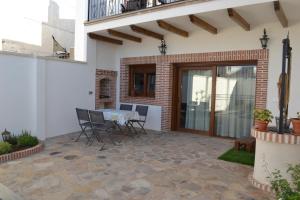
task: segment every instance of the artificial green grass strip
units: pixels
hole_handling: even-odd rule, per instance
[[[238,163],[247,165],[254,166],[255,155],[254,153],[250,153],[242,150],[238,151],[233,148],[232,148],[219,157],[218,159],[226,161]]]

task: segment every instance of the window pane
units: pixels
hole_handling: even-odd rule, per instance
[[[148,73],[147,76],[147,82],[148,80],[147,85],[148,96],[154,97],[155,95],[155,80],[156,78],[155,73]]]
[[[134,94],[137,95],[143,95],[144,93],[144,73],[134,73]]]
[[[239,138],[244,137],[249,137],[251,129],[253,122],[253,110],[255,106],[255,99],[256,77],[256,66],[227,66],[225,67],[218,67],[218,73],[216,85],[216,97],[215,116],[216,134],[219,136]]]
[[[130,83],[129,94],[132,96],[137,96],[154,97],[155,95],[155,86],[156,76],[155,78],[156,73],[156,69],[155,65],[150,64],[152,65],[140,65],[130,66],[130,74],[131,74],[129,82]]]
[[[210,122],[211,106],[212,79],[212,70],[189,70],[187,71],[183,71],[181,79],[181,99],[180,122],[180,127],[184,128],[197,130],[205,132],[209,131]]]

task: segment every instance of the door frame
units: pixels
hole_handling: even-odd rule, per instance
[[[200,134],[217,137],[222,137],[216,135],[215,128],[215,114],[216,92],[216,83],[217,71],[217,67],[226,66],[240,66],[255,65],[257,68],[258,60],[244,60],[240,61],[229,61],[213,62],[191,63],[177,63],[173,64],[173,81],[172,104],[172,109],[171,126],[171,130],[178,131],[193,133]],[[179,121],[178,122],[179,117],[178,115],[179,111],[178,106],[178,102],[180,98],[180,80],[179,73],[181,69],[208,69],[212,70],[212,83],[211,106],[210,127],[208,133],[203,132],[191,129],[178,129]],[[256,79],[257,82],[257,76]],[[256,101],[255,104],[256,106]]]
[[[175,67],[174,74],[175,72],[174,80],[173,95],[172,124],[172,130],[194,133],[203,135],[207,135],[212,136],[214,135],[215,107],[216,82],[216,65],[200,65],[194,64],[192,65],[180,65],[180,67]],[[180,128],[180,124],[181,98],[181,84],[182,72],[188,70],[210,70],[211,72],[212,81],[211,100],[211,105],[210,120],[209,129],[208,131],[204,131],[185,128]]]

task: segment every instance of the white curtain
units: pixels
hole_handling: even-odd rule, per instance
[[[210,119],[211,97],[212,82],[211,71],[209,70],[188,70],[187,91],[187,97],[186,101],[187,105],[186,109],[185,128],[204,131],[209,131]]]
[[[227,66],[225,67],[218,67],[217,71],[218,71],[217,77],[216,94],[215,123],[216,133],[219,136],[238,138],[250,136],[251,127],[253,123],[253,110],[255,106],[256,68],[255,66]]]

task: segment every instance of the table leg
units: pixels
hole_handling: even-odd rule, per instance
[[[118,128],[123,135],[123,131],[120,125],[117,121],[113,121],[114,123]]]

